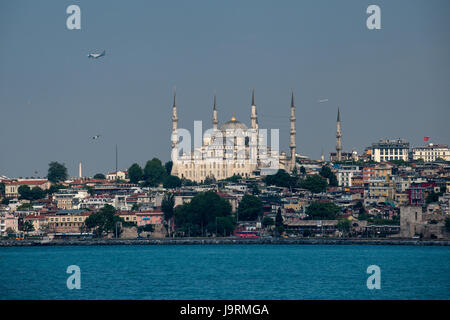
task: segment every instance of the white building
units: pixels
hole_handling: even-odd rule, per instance
[[[447,145],[437,144],[435,145],[431,143],[426,146],[418,147],[412,149],[412,154],[413,160],[417,160],[421,159],[425,162],[431,162],[435,161],[439,158],[446,161],[450,161],[450,150]]]
[[[385,162],[394,160],[398,160],[409,161],[409,142],[403,139],[399,139],[391,140],[383,139],[378,142],[372,144],[370,148],[372,153],[372,159],[376,162]]]
[[[127,171],[119,171],[115,172],[116,171],[109,173],[106,175],[106,179],[110,181],[121,180],[127,181],[127,177],[128,173]]]
[[[362,175],[362,171],[360,167],[358,166],[350,165],[348,166],[340,166],[337,172],[337,175],[338,185],[344,187],[351,187],[352,185],[352,177],[355,176],[360,176]]]

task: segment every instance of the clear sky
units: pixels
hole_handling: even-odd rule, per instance
[[[74,1],[1,0],[0,5],[0,175],[16,177],[45,176],[50,161],[65,162],[71,176],[77,174],[78,161],[83,161],[84,174],[106,173],[115,169],[115,143],[119,149],[119,168],[126,169],[134,162],[142,164],[155,156],[166,162],[170,158],[171,111],[173,86],[177,87],[180,128],[193,129],[193,120],[204,120],[204,129],[211,127],[213,90],[217,90],[219,122],[229,121],[234,110],[238,120],[250,124],[251,88],[255,88],[260,128],[280,128],[281,149],[288,152],[290,89],[294,88],[297,110],[297,151],[318,160],[322,149],[327,153],[334,151],[337,105],[341,107],[344,151],[362,151],[373,142],[383,138],[405,138],[414,146],[423,144],[423,136],[430,136],[433,143],[450,143],[450,0],[400,0],[392,1],[370,0],[325,0],[291,1],[246,0]],[[368,30],[366,9],[371,3],[381,6],[381,30]],[[68,30],[66,8],[73,3],[81,7],[81,30]],[[87,53],[106,50],[106,56],[96,60],[86,58]],[[101,139],[91,140],[98,133]],[[318,103],[319,98],[329,102]]]

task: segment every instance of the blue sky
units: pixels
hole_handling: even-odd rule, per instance
[[[177,87],[180,127],[192,129],[194,120],[204,120],[204,129],[211,127],[212,95],[216,89],[220,123],[229,120],[234,112],[239,120],[249,124],[251,89],[255,88],[260,127],[280,129],[281,149],[288,151],[290,89],[294,89],[297,109],[297,151],[308,156],[319,159],[322,148],[327,154],[335,148],[335,125],[337,106],[341,107],[344,151],[362,150],[380,138],[406,138],[413,145],[423,145],[423,136],[430,136],[433,143],[449,143],[450,58],[450,1],[431,0],[366,1],[362,0],[329,1],[205,0],[179,1],[24,1],[2,0],[0,6],[0,175],[19,176],[45,175],[49,161],[65,162],[71,175],[77,175],[77,163],[82,160],[85,174],[105,173],[115,168],[115,143],[119,145],[119,168],[128,168],[134,161],[142,164],[155,156],[166,162],[170,157],[170,122],[173,86]],[[366,9],[371,3],[381,6],[381,30],[370,31],[366,27]],[[81,30],[67,30],[66,7],[75,3],[81,7]],[[87,53],[104,50],[108,53],[104,58],[93,60],[86,57]],[[91,140],[99,133],[102,139]],[[330,99],[318,104],[317,99]]]

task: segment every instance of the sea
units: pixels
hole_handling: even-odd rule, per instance
[[[287,300],[386,299],[390,300],[407,299],[450,299],[450,247],[440,246],[364,245],[253,245],[140,245],[0,247],[0,299],[92,299],[199,300],[233,299],[242,300]]]

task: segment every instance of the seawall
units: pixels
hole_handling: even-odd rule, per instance
[[[450,240],[431,240],[409,239],[315,239],[286,239],[282,238],[262,239],[215,238],[176,238],[172,239],[164,238],[160,239],[82,239],[60,240],[0,240],[0,247],[25,246],[75,246],[114,245],[216,245],[251,244],[300,245],[394,245],[436,246],[450,246]]]

